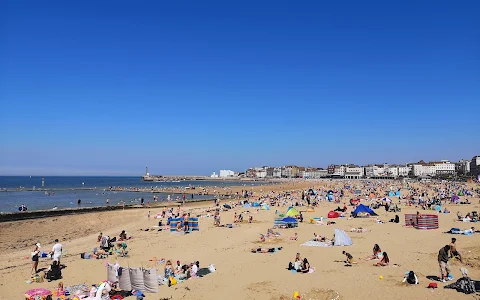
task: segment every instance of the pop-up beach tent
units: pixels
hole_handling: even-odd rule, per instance
[[[395,193],[391,191],[388,193],[388,196],[392,197],[395,196]]]
[[[345,231],[344,231],[340,229],[335,229],[335,233],[334,246],[349,246],[353,244],[352,241]]]
[[[289,207],[289,208],[285,214],[286,217],[295,217],[299,215],[299,212],[293,207]]]
[[[351,213],[354,215],[355,218],[359,213],[367,213],[371,216],[377,216],[377,214],[370,208],[362,204],[359,204],[355,210]]]
[[[270,210],[270,208],[268,204],[264,203],[263,205],[262,203],[261,209],[264,210]]]

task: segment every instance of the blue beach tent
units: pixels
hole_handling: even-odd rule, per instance
[[[355,210],[354,210],[352,214],[356,217],[358,214],[359,213],[367,213],[371,215],[369,216],[377,216],[377,214],[370,208],[362,204],[359,204]]]

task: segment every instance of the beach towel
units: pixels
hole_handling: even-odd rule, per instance
[[[332,247],[331,243],[315,241],[308,241],[300,245],[302,246],[319,247]]]

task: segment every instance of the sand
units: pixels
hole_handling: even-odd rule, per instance
[[[66,252],[61,262],[68,266],[63,271],[63,281],[65,285],[83,283],[92,284],[106,279],[105,263],[118,261],[122,265],[151,267],[156,264],[150,261],[153,257],[178,260],[185,264],[199,259],[201,268],[213,263],[218,271],[204,277],[187,281],[172,287],[160,286],[159,294],[147,294],[147,299],[258,299],[290,299],[296,290],[306,299],[476,299],[472,296],[441,288],[445,283],[439,283],[440,288],[433,290],[425,288],[430,281],[425,276],[439,275],[437,255],[439,249],[450,242],[452,235],[441,233],[453,227],[468,228],[472,224],[455,222],[457,212],[479,211],[478,197],[470,198],[472,205],[447,205],[452,214],[439,214],[440,230],[417,230],[392,223],[376,224],[374,218],[336,219],[337,225],[300,224],[298,229],[279,229],[281,239],[261,244],[258,236],[272,227],[276,209],[284,213],[286,207],[273,208],[269,211],[250,209],[255,221],[252,225],[244,222],[239,228],[218,228],[213,226],[213,217],[200,218],[200,231],[185,235],[172,234],[163,231],[144,232],[139,229],[156,226],[159,220],[147,218],[148,209],[138,209],[105,212],[2,223],[0,225],[0,299],[22,299],[25,290],[38,287],[54,288],[58,282],[26,283],[30,276],[31,264],[29,256],[33,243],[40,242],[43,250],[50,251],[55,238],[59,238]],[[130,257],[116,259],[112,257],[106,260],[81,260],[79,253],[89,251],[98,246],[96,239],[100,231],[111,236],[116,236],[124,229],[135,238],[128,242]],[[466,266],[457,261],[451,262],[453,274],[457,279],[460,275],[459,267],[467,266],[473,279],[480,279],[480,234],[470,236],[456,235],[459,251],[466,257]],[[304,242],[310,240],[314,233],[329,237],[333,235],[335,227],[347,231],[353,241],[353,246],[324,248],[299,246]],[[297,252],[308,258],[315,271],[311,274],[294,274],[287,270],[288,262],[293,260]],[[387,267],[374,267],[372,261],[360,260],[371,254],[375,242],[390,255],[391,265]],[[269,187],[254,187],[255,196],[259,196],[267,190],[279,190],[304,189],[314,184],[302,181]],[[322,202],[315,212],[303,212],[305,218],[325,216],[338,204]],[[413,269],[419,276],[420,284],[416,286],[407,286],[401,283],[404,273]],[[348,268],[335,260],[343,260],[342,250],[349,252],[358,260],[358,264]],[[252,254],[249,249],[260,247],[284,247],[281,251],[271,254]],[[198,207],[192,214],[199,213],[213,204],[207,202],[192,204],[189,208]],[[232,223],[235,210],[221,213],[222,223]],[[386,222],[397,214],[379,209],[380,218]],[[417,209],[403,205],[400,218],[403,224],[403,213],[415,213]],[[369,229],[367,233],[349,233],[350,229],[359,226]],[[49,266],[49,260],[43,258],[38,266],[42,268]],[[292,241],[288,238],[297,232],[299,241]],[[151,208],[151,216],[162,210]],[[156,265],[162,273],[164,265]]]

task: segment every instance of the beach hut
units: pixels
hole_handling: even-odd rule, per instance
[[[289,208],[285,214],[286,217],[294,217],[299,216],[299,212],[293,207],[289,207]]]
[[[358,214],[366,214],[370,216],[377,216],[377,214],[370,208],[369,207],[362,204],[359,204],[355,210],[352,213],[354,217],[358,217]]]
[[[334,246],[349,246],[353,244],[351,239],[347,234],[346,232],[340,229],[335,229],[335,235],[334,242]]]

